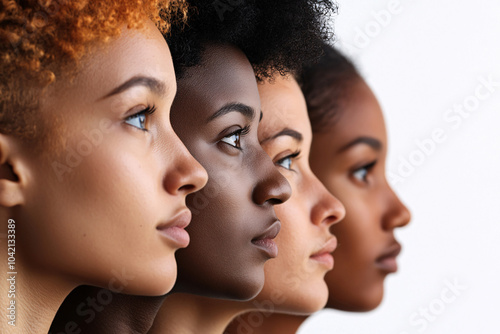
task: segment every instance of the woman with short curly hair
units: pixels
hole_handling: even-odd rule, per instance
[[[176,277],[175,250],[187,246],[189,239],[184,228],[190,222],[190,213],[185,204],[186,195],[201,188],[206,183],[206,172],[193,158],[171,128],[168,114],[177,88],[169,49],[161,33],[166,33],[174,17],[182,19],[186,10],[184,2],[142,1],[4,1],[0,2],[0,163],[0,220],[2,224],[2,273],[9,272],[10,284],[1,283],[2,306],[9,305],[8,318],[0,321],[0,333],[46,333],[58,308],[68,293],[79,284],[89,284],[141,295],[162,295],[170,290]],[[4,258],[9,253],[9,264]]]

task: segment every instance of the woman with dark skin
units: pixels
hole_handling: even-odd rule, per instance
[[[257,129],[262,115],[255,73],[264,79],[274,72],[295,70],[297,65],[318,55],[321,49],[320,15],[334,6],[326,0],[324,9],[314,8],[310,1],[287,1],[243,1],[231,11],[225,12],[222,22],[217,8],[206,2],[190,2],[196,9],[196,15],[191,17],[186,28],[173,27],[169,41],[178,78],[178,91],[171,116],[176,131],[188,148],[206,168],[209,174],[207,189],[187,198],[188,206],[193,211],[193,218],[188,231],[191,237],[190,249],[177,255],[179,267],[178,279],[171,296],[167,296],[163,312],[194,316],[187,322],[202,323],[198,317],[208,320],[206,324],[223,331],[229,320],[206,319],[207,311],[202,309],[206,296],[241,300],[252,298],[261,290],[264,283],[264,262],[276,256],[277,250],[273,240],[278,232],[280,224],[272,207],[287,200],[290,195],[290,187],[261,146],[257,137]],[[161,303],[160,299],[137,298],[114,294],[113,301],[95,313],[95,317],[82,319],[77,310],[79,304],[97,296],[98,290],[81,287],[70,296],[52,327],[53,332],[61,331],[69,321],[78,321],[84,333],[108,333],[110,329],[120,328],[120,333],[147,328]],[[182,317],[174,317],[166,323],[174,328]],[[194,332],[209,332],[209,328],[198,328]],[[280,11],[287,11],[287,16],[276,15]],[[301,45],[296,44],[296,40],[305,42]],[[170,303],[176,304],[169,312]],[[175,301],[181,299],[182,303],[177,305]],[[140,317],[129,317],[138,313]]]
[[[335,253],[335,268],[324,277],[330,292],[326,307],[353,312],[365,312],[376,308],[382,300],[386,275],[397,271],[397,257],[401,250],[401,245],[395,240],[394,229],[408,225],[410,218],[410,213],[395,194],[387,182],[385,174],[385,163],[387,151],[387,136],[382,111],[378,102],[372,91],[358,73],[352,63],[331,46],[325,45],[325,54],[319,63],[305,69],[302,76],[302,89],[306,98],[313,132],[310,160],[311,167],[314,172],[332,194],[340,199],[346,208],[346,217],[343,223],[332,227],[332,231],[338,238],[339,246]],[[273,314],[253,333],[295,333],[306,317],[281,314]]]
[[[291,119],[306,124],[305,128],[299,128],[304,139],[293,143],[294,149],[304,149],[304,155],[300,160],[297,178],[289,175],[294,182],[295,196],[292,205],[288,207],[286,202],[275,207],[276,212],[281,209],[294,212],[293,216],[283,214],[282,229],[276,241],[280,250],[278,259],[267,262],[265,267],[270,268],[278,264],[267,290],[260,298],[246,302],[209,298],[214,297],[231,297],[226,291],[231,291],[233,278],[246,282],[253,277],[248,274],[254,260],[247,256],[247,261],[235,266],[231,249],[238,249],[241,254],[250,242],[240,237],[244,230],[233,222],[233,228],[227,223],[218,227],[216,221],[209,225],[192,223],[190,232],[193,236],[193,246],[178,254],[178,264],[185,263],[188,276],[184,277],[180,268],[177,286],[181,287],[186,282],[195,285],[207,286],[206,282],[192,283],[209,277],[208,282],[224,282],[223,286],[217,284],[208,286],[213,291],[221,291],[225,294],[203,293],[199,290],[197,295],[182,293],[173,293],[166,298],[149,333],[222,333],[231,320],[240,313],[259,308],[255,302],[266,304],[266,300],[273,295],[273,287],[280,286],[287,295],[293,290],[300,297],[293,303],[275,304],[278,309],[296,309],[309,313],[322,307],[326,301],[327,289],[324,280],[325,273],[332,268],[330,253],[337,241],[330,233],[328,227],[343,218],[344,212],[343,206],[334,197],[330,195],[308,168],[307,157],[311,136],[307,133],[307,115],[305,103],[302,99],[303,118],[298,120],[292,112],[284,117],[282,125],[279,118],[273,117],[271,106],[262,104],[263,117],[259,129],[259,141],[262,145],[262,137],[275,134],[269,131],[261,133],[262,126],[276,124],[283,130]],[[213,168],[203,162],[214,157],[198,155],[203,147],[212,141],[200,129],[194,135],[192,127],[197,127],[198,121],[188,116],[191,110],[198,108],[196,96],[200,95],[212,104],[210,96],[214,96],[213,100],[227,102],[214,94],[211,86],[235,71],[233,63],[224,53],[238,59],[227,46],[207,45],[200,65],[187,69],[179,81],[179,88],[184,87],[184,82],[190,86],[189,94],[179,94],[174,103],[174,110],[179,109],[182,113],[171,115],[174,127],[191,151],[207,169],[209,176]],[[234,195],[229,193],[209,202],[208,207],[214,212],[213,217],[218,220],[225,208],[231,212],[242,208],[232,208],[231,199]],[[248,72],[237,74],[237,78],[221,83],[226,93],[239,89],[238,81],[244,78],[251,79],[250,67]],[[290,10],[281,9],[292,16],[303,17],[312,3],[308,2],[305,8]],[[265,285],[259,272],[259,288],[251,291],[255,294],[268,284],[266,268]],[[295,19],[288,25],[278,24],[293,31],[300,21]],[[280,162],[274,161],[276,166],[291,159],[280,152]],[[294,233],[291,224],[300,225],[302,233]],[[307,51],[307,42],[294,44]],[[290,100],[284,110],[289,111],[288,106],[296,104],[297,100]],[[248,297],[253,297],[239,286],[234,285]],[[250,174],[263,167],[251,166]],[[304,286],[303,293],[298,293],[298,285]],[[312,42],[320,42],[319,33]],[[281,79],[279,75],[272,78],[273,82]],[[208,258],[209,265],[199,262]],[[314,29],[320,29],[319,23],[314,23]],[[232,240],[238,244],[228,248]],[[264,80],[266,87],[274,85]],[[232,272],[227,263],[237,269]],[[282,103],[291,95],[285,94]],[[217,270],[211,270],[209,266],[217,266]],[[243,118],[237,112],[233,117]],[[211,117],[212,112],[201,118]],[[285,237],[278,241],[284,231]],[[261,35],[254,33],[255,39]],[[225,187],[224,182],[217,187]],[[288,93],[289,86],[283,89]],[[295,83],[296,92],[300,90]],[[266,75],[273,75],[269,70]],[[208,250],[205,245],[211,245]]]
[[[205,186],[207,173],[189,153],[171,127],[168,114],[177,88],[169,49],[158,27],[165,33],[169,21],[164,21],[171,8],[165,2],[145,1],[139,6],[133,1],[99,1],[85,2],[69,0],[55,4],[48,1],[3,1],[0,5],[0,148],[0,216],[6,237],[0,242],[2,254],[1,270],[12,278],[9,284],[4,280],[0,286],[2,307],[11,306],[8,320],[4,316],[0,324],[0,333],[46,333],[58,308],[72,289],[81,284],[119,288],[126,293],[153,296],[163,295],[171,289],[176,277],[175,250],[187,246],[189,237],[184,229],[192,217],[185,203],[186,195]],[[12,259],[7,267],[6,253]],[[160,20],[159,5],[164,11]]]
[[[275,241],[280,251],[276,259],[266,263],[264,288],[254,300],[243,302],[216,299],[184,294],[174,294],[166,298],[150,333],[222,333],[231,319],[241,313],[252,310],[301,313],[309,314],[322,308],[327,300],[328,290],[323,277],[333,266],[333,259],[330,253],[334,250],[337,244],[336,238],[329,231],[330,226],[340,221],[344,215],[344,208],[337,199],[332,196],[314,175],[309,167],[308,158],[312,134],[307,116],[307,109],[299,87],[293,78],[286,78],[278,75],[271,81],[258,86],[262,102],[263,118],[259,127],[259,141],[280,172],[287,177],[292,187],[292,196],[288,201],[275,207],[276,213],[282,224],[282,229]],[[236,321],[234,333],[247,332],[256,326],[254,318],[243,323]],[[174,126],[178,123],[173,119]]]

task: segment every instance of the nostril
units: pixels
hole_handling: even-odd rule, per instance
[[[267,201],[267,202],[271,204],[272,205],[276,205],[284,203],[284,200],[283,200],[279,198],[272,198]]]
[[[342,221],[343,217],[343,215],[338,216],[336,215],[330,215],[332,216],[328,216],[324,221],[325,224],[328,225],[333,225],[338,223]]]
[[[188,194],[193,192],[196,191],[197,187],[191,184],[186,184],[188,185],[184,185],[179,188],[178,191],[179,192]]]

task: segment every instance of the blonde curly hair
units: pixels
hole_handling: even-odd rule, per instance
[[[173,21],[186,21],[188,8],[185,0],[26,0],[0,0],[0,133],[19,137],[24,140],[36,139],[45,132],[43,128],[43,117],[38,112],[40,99],[43,97],[44,89],[60,77],[78,68],[79,61],[93,44],[106,43],[120,34],[121,29],[125,24],[128,28],[140,29],[147,18],[151,19],[164,35],[168,32]]]

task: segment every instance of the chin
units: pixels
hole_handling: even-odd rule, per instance
[[[283,304],[279,309],[280,312],[284,312],[297,315],[309,315],[318,311],[324,308],[328,300],[328,290],[325,288],[321,288],[317,287],[316,289],[308,291],[302,291],[305,292],[303,295],[297,294],[297,291],[289,293],[294,295],[295,299],[288,303]]]
[[[133,276],[131,273],[130,284],[126,285],[123,292],[128,294],[154,297],[155,296],[163,296],[171,291],[175,283],[175,279],[177,275],[177,268],[174,261],[173,267],[171,266],[165,270],[157,270],[154,275],[149,275],[145,277]],[[127,281],[127,277],[125,276],[124,280]]]
[[[196,279],[192,280],[187,277],[178,277],[178,280],[173,290],[174,293],[188,293],[210,298],[241,301],[247,301],[254,298],[261,291],[264,284],[264,274],[262,269],[260,274],[254,273],[256,274],[251,275],[247,273],[229,277],[228,276],[222,277],[212,275],[208,280],[206,276],[198,274],[199,275],[194,277],[205,277],[206,279],[202,281]]]
[[[263,269],[261,274],[250,275],[246,275],[244,278],[238,277],[231,281],[226,284],[227,289],[224,295],[218,298],[220,298],[241,301],[247,301],[252,299],[256,297],[261,291],[264,285],[265,279]]]
[[[381,303],[383,298],[383,287],[376,289],[372,289],[372,291],[363,291],[366,293],[361,293],[358,290],[356,293],[345,295],[339,296],[331,295],[328,300],[327,306],[325,307],[349,312],[368,312],[373,310],[378,307]]]

